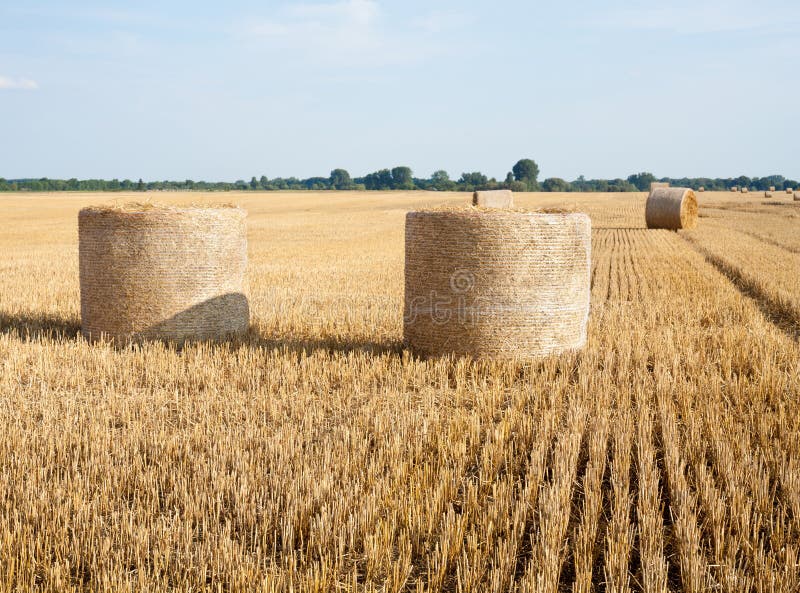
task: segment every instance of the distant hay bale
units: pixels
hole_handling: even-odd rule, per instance
[[[663,188],[669,188],[670,186],[669,182],[651,182],[650,187],[650,189],[651,193],[654,189]]]
[[[749,188],[745,187],[741,188],[741,193],[749,193]]]
[[[133,205],[121,208],[85,208],[79,212],[79,254],[82,332],[90,341],[105,337],[119,343],[152,339],[179,342],[220,338],[245,332],[249,323],[249,306],[245,294],[247,256],[246,211],[236,207],[158,207]]]
[[[793,201],[800,201],[800,191],[795,191],[793,197]]]
[[[478,210],[466,209],[411,212],[407,214],[405,233],[405,283],[404,340],[407,347],[420,356],[461,355],[479,359],[499,359],[530,358],[581,348],[585,345],[589,312],[591,225],[589,217],[581,213],[547,212],[536,213],[507,210]]]
[[[739,190],[738,186],[732,186],[731,189],[732,192],[738,192]]]
[[[764,193],[765,197],[769,198],[773,197],[773,191],[765,191]]]
[[[789,195],[793,194],[793,188],[786,188],[785,191],[785,193]]]
[[[647,199],[645,213],[646,224],[649,229],[669,229],[673,230],[694,228],[697,224],[698,212],[698,206],[696,197],[693,191],[687,188],[657,188],[651,192]]]
[[[698,189],[699,192],[705,192],[705,190],[704,186],[700,186]]]
[[[773,192],[774,192],[776,188],[774,187],[776,186],[770,186],[768,190],[768,191]]]
[[[472,205],[490,208],[509,208],[513,207],[513,195],[512,190],[502,189],[500,190],[474,191]]]

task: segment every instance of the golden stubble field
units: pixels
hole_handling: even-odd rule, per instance
[[[0,199],[0,591],[760,591],[795,592],[800,584],[800,203],[784,195],[702,193],[699,229],[677,232],[644,230],[644,194],[528,194],[517,197],[523,207],[575,206],[593,219],[592,311],[587,350],[535,362],[492,364],[448,359],[417,361],[402,350],[403,222],[407,209],[469,200],[463,193],[324,193],[158,194],[144,197],[166,202],[234,202],[248,208],[252,331],[240,343],[191,345],[181,351],[159,344],[117,349],[78,338],[77,212],[83,205],[141,200],[142,194],[15,194]]]

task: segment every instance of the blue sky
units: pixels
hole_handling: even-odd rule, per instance
[[[345,167],[353,176],[403,163],[421,177],[443,167],[454,177],[473,169],[501,179],[519,157],[535,158],[544,177],[622,177],[645,169],[661,176],[761,176],[776,173],[800,179],[800,4],[795,0],[686,0],[650,2],[613,0],[590,2],[363,0],[284,2],[235,0],[227,2],[97,2],[4,0],[0,5],[0,177],[19,177],[237,180],[265,174],[269,177],[326,175],[334,167]]]

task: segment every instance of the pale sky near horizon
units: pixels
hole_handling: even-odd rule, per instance
[[[297,2],[233,0],[228,2],[186,1],[91,2],[3,0],[0,4],[0,177],[234,180],[260,176],[323,176],[340,166],[356,177],[380,168],[408,164],[419,177],[444,168],[453,177],[476,170],[501,179],[519,157],[535,158],[544,177],[616,178],[642,171],[670,177],[800,176],[800,3],[795,0],[730,1],[716,0],[555,2],[503,1],[342,0]]]

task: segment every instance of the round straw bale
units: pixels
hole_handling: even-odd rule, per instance
[[[745,187],[741,188],[741,193],[749,193],[749,188]]]
[[[768,190],[768,191],[773,192],[775,191],[775,186],[770,186]]]
[[[738,192],[739,190],[738,186],[732,186],[731,189],[732,192]]]
[[[765,191],[764,193],[765,197],[773,197],[773,191]]]
[[[785,191],[785,193],[789,195],[793,194],[793,188],[786,188]]]
[[[585,214],[558,212],[525,212],[510,210],[483,210],[467,209],[409,212],[406,217],[405,240],[405,283],[404,340],[407,347],[420,356],[461,355],[477,359],[524,359],[582,348],[586,343],[590,290],[591,221]]]
[[[800,201],[800,191],[795,191],[793,197],[793,201]]]
[[[651,182],[650,187],[650,189],[651,193],[654,189],[663,188],[669,188],[671,183],[667,182]]]
[[[79,255],[82,332],[89,340],[112,339],[118,343],[155,339],[177,342],[216,339],[246,332],[249,322],[249,308],[246,291],[247,240],[246,235],[246,210],[234,207],[159,207],[133,205],[120,208],[85,208],[79,212]]]
[[[657,188],[650,193],[647,199],[645,211],[646,224],[648,228],[677,230],[694,228],[697,224],[698,212],[697,198],[691,189],[683,188]]]
[[[705,192],[705,190],[704,186],[700,186],[698,189],[699,192]]]

